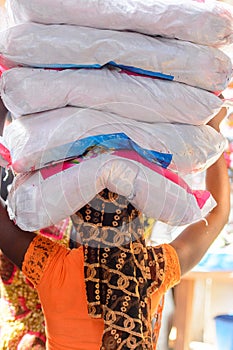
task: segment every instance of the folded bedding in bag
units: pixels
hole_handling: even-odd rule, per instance
[[[174,80],[211,91],[222,91],[227,86],[232,74],[232,64],[230,58],[217,48],[201,45],[179,40],[159,37],[152,37],[136,33],[114,31],[68,25],[47,25],[32,23],[27,23],[11,27],[0,33],[0,52],[3,60],[9,60],[18,65],[47,68],[99,68],[108,64],[141,74],[158,77],[170,80]]]
[[[168,170],[149,162],[133,151],[124,151],[109,153],[89,155],[85,158],[80,158],[55,165],[30,173],[17,175],[13,183],[8,198],[8,214],[22,230],[33,231],[52,225],[73,214],[91,200],[98,193],[105,188],[127,197],[130,202],[147,216],[167,223],[171,225],[184,225],[201,219],[217,204],[208,191],[193,191],[179,176]]]
[[[123,117],[151,123],[160,122],[173,122],[199,125],[208,122],[226,103],[214,94],[207,91],[184,84],[165,80],[134,75],[130,75],[117,69],[74,69],[56,70],[22,67],[8,70],[1,75],[1,97],[8,110],[12,112],[14,117],[67,106],[88,107],[114,113]]]
[[[57,24],[64,23],[103,29],[126,30],[134,31],[157,36],[157,35],[184,40],[206,45],[221,45],[230,43],[233,39],[233,11],[231,6],[215,1],[208,0],[200,2],[196,2],[189,0],[146,0],[148,1],[140,0],[107,0],[103,1],[93,0],[78,0],[60,1],[59,3],[55,0],[7,0],[7,5],[8,13],[15,23],[25,22],[27,21],[48,24]]]
[[[226,144],[225,138],[210,126],[206,125],[197,126],[185,124],[157,123],[150,124],[124,118],[114,114],[96,110],[73,107],[66,107],[24,116],[16,119],[4,129],[2,143],[9,152],[11,159],[10,163],[15,171],[19,173],[34,170],[56,162],[81,155],[91,146],[97,145],[104,141],[108,141],[107,148],[116,148],[116,135],[120,137],[121,148],[125,147],[123,142],[127,142],[127,138],[131,140],[131,147],[144,157],[153,162],[159,163],[183,174],[202,171],[212,164],[221,154],[225,148]],[[172,155],[172,160],[167,158]]]
[[[172,158],[172,154],[165,154],[152,150],[146,149],[141,147],[133,141],[125,134],[120,132],[118,133],[106,134],[86,137],[76,140],[73,144],[65,145],[61,145],[55,148],[51,149],[41,152],[41,158],[43,159],[41,167],[37,165],[30,169],[30,171],[46,166],[48,164],[60,162],[66,159],[70,159],[77,155],[82,155],[86,153],[91,147],[97,146],[101,147],[103,151],[110,150],[122,150],[120,149],[134,150],[140,155],[149,161],[160,165],[165,168],[170,164]],[[12,163],[10,153],[7,149],[10,160],[6,167],[11,164],[13,168],[16,172],[25,172],[18,170],[18,162]],[[5,151],[2,155],[2,159],[7,160],[6,153],[4,146],[0,142],[0,153],[2,149]],[[55,157],[55,160],[51,162],[51,159],[47,162],[44,160],[49,157]]]

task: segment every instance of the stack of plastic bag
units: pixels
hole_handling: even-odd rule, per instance
[[[4,103],[15,119],[4,131],[0,146],[1,165],[12,167],[17,174],[8,199],[8,212],[20,228],[33,231],[53,224],[74,213],[105,188],[126,196],[133,205],[148,216],[172,225],[184,225],[201,219],[216,203],[209,192],[202,190],[192,190],[183,179],[185,175],[204,171],[218,158],[225,148],[225,138],[206,124],[227,103],[217,95],[227,87],[232,75],[232,62],[220,47],[232,43],[232,9],[216,1],[199,2],[171,0],[164,2],[156,0],[146,1],[136,0],[132,2],[125,0],[99,2],[95,0],[85,2],[74,0],[57,4],[55,0],[38,1],[10,0],[7,4],[7,10],[14,24],[0,34],[1,65],[7,67],[1,78],[1,95]]]

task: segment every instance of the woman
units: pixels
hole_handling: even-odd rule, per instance
[[[207,215],[206,219],[195,223],[187,227],[173,242],[155,247],[146,247],[143,236],[143,228],[142,215],[123,197],[105,190],[72,217],[81,245],[71,250],[39,235],[22,231],[10,221],[3,204],[0,208],[0,247],[8,257],[18,266],[37,289],[45,316],[47,337],[47,349],[51,350],[78,349],[104,350],[121,349],[155,349],[159,326],[155,327],[155,334],[151,330],[151,320],[155,313],[162,308],[160,301],[165,292],[179,281],[181,276],[198,263],[227,222],[230,208],[229,181],[224,157],[222,156],[206,172],[206,188],[211,192],[217,203],[216,207]],[[220,122],[225,115],[224,109],[209,123],[218,131]]]

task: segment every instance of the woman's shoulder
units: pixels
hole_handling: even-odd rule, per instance
[[[158,269],[161,282],[160,286],[164,291],[172,287],[180,281],[181,274],[180,267],[179,259],[175,249],[169,244],[165,243],[166,244],[161,244],[153,247],[149,247],[150,252],[153,256],[154,265],[156,266],[154,273],[158,274]]]
[[[69,253],[70,249],[61,244],[56,241],[50,239],[38,233],[34,238],[30,244],[25,255],[22,267],[22,271],[35,287],[38,285],[45,271],[51,264],[55,259],[60,261],[59,256],[65,255]]]

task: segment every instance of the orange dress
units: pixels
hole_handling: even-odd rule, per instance
[[[0,337],[0,350],[30,350],[34,349],[41,350],[45,350],[45,344],[46,340],[44,322],[44,317],[37,291],[21,271],[0,251]],[[68,218],[54,226],[40,231],[40,233],[55,240],[59,240],[59,243],[68,246],[71,228],[72,227],[70,219]]]
[[[47,333],[47,349],[52,350],[99,350],[101,347],[102,336],[104,328],[104,322],[102,318],[93,318],[89,316],[84,275],[84,258],[83,247],[76,248],[71,250],[48,239],[42,236],[36,236],[30,245],[24,259],[23,266],[23,272],[37,289],[42,306],[45,318]],[[159,259],[163,268],[154,272],[160,274],[162,282],[158,289],[151,295],[151,319],[155,315],[158,309],[159,303],[165,292],[171,287],[178,283],[180,279],[180,268],[178,258],[174,249],[169,244],[164,244],[159,247],[160,251]],[[157,325],[155,332],[160,331]],[[159,334],[155,334],[155,339]]]

